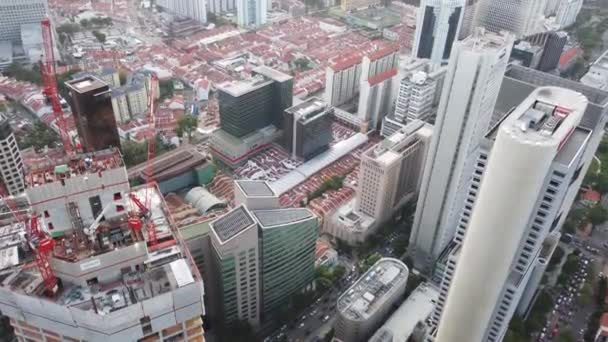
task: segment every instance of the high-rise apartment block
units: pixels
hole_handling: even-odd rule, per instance
[[[214,302],[216,321],[223,325],[229,325],[238,321],[246,321],[256,328],[260,327],[260,323],[284,315],[290,295],[311,289],[314,278],[314,256],[318,225],[316,216],[306,208],[277,208],[278,197],[266,182],[254,181],[235,181],[235,187],[238,200],[237,207],[211,223],[211,236],[212,254],[211,271],[213,275],[209,290],[209,300]],[[255,208],[248,208],[246,203],[252,203]],[[256,200],[249,199],[264,199],[265,205]]]
[[[112,147],[120,147],[120,140],[117,129],[116,120],[113,112],[111,96],[111,91],[106,83],[93,76],[85,76],[65,83],[68,88],[70,93],[70,102],[74,119],[82,147],[86,152],[92,152]]]
[[[381,126],[383,118],[392,110],[394,102],[394,95],[397,86],[396,82],[398,58],[397,53],[399,49],[395,46],[390,48],[378,51],[363,57],[362,64],[362,73],[360,79],[358,111],[357,117],[361,120],[368,123],[368,127],[379,130]]]
[[[513,42],[512,36],[506,33],[499,35],[479,29],[475,34],[460,42],[455,43],[454,50],[449,63],[429,154],[427,158],[410,242],[413,252],[414,264],[417,269],[430,271],[432,265],[453,237],[456,227],[456,215],[462,204],[464,180],[473,166],[470,160],[470,155],[479,144],[492,121],[492,113],[498,94]]]
[[[484,330],[480,341],[500,341],[504,337],[508,323],[514,313],[521,315],[528,311],[545,269],[558,241],[559,231],[571,207],[601,139],[608,112],[608,93],[568,80],[526,68],[512,65],[507,71],[494,112],[499,122],[505,117],[504,123],[509,123],[509,116],[530,112],[542,120],[536,123],[550,128],[563,111],[572,111],[577,98],[584,102],[584,96],[589,101],[585,112],[580,121],[567,137],[561,140],[549,166],[545,168],[540,190],[525,198],[518,194],[516,200],[505,191],[501,192],[501,199],[517,202],[513,204],[500,204],[503,208],[507,206],[518,210],[527,210],[518,204],[526,200],[530,215],[509,215],[511,219],[525,217],[524,227],[510,228],[508,232],[524,231],[516,249],[510,257],[489,258],[494,273],[503,267],[506,260],[510,262],[509,276],[500,284],[491,286],[492,290],[499,287],[500,295],[492,293],[495,303],[473,304],[482,297],[477,295],[467,305],[483,310],[492,310],[490,319],[485,321],[483,327],[478,326],[469,330]],[[454,239],[437,264],[433,278],[440,284],[440,295],[435,312],[432,317],[432,323],[435,327],[443,321],[442,315],[447,299],[451,294],[451,287],[463,250],[462,244],[469,238],[468,230],[481,200],[480,191],[489,182],[485,177],[490,172],[489,163],[496,154],[497,126],[489,130],[475,157],[475,167],[467,181],[465,205],[460,212],[457,231]],[[534,92],[536,87],[563,87],[553,94],[558,96],[539,95],[542,91]],[[495,229],[490,228],[491,234],[501,240],[501,248],[508,245]],[[542,161],[544,157],[526,162],[525,171],[536,161]],[[494,214],[484,209],[487,205],[479,205],[483,212]],[[534,180],[534,175],[526,175],[525,180]],[[531,102],[535,99],[550,98],[536,103]],[[490,244],[497,240],[486,240],[483,245]],[[517,171],[510,177],[522,177]],[[527,153],[519,153],[519,158],[525,158]],[[485,277],[484,282],[488,283],[493,277]],[[465,265],[469,269],[478,263]],[[500,227],[511,221],[503,220]],[[508,178],[502,178],[497,182],[502,183]],[[560,127],[569,122],[562,120]],[[535,129],[530,129],[532,134],[537,134]],[[514,170],[512,162],[508,169]],[[475,310],[474,315],[479,315],[480,311]],[[530,106],[538,107],[528,111]],[[545,139],[550,139],[551,135],[547,134]],[[488,311],[483,311],[483,315],[488,315]],[[534,167],[535,173],[540,168]]]
[[[337,305],[338,318],[334,326],[336,338],[342,341],[357,342],[367,341],[380,326],[387,317],[393,305],[400,302],[405,292],[409,271],[406,265],[401,260],[390,258],[383,258],[378,261],[338,298]]]
[[[236,0],[237,22],[239,26],[244,27],[257,27],[265,24],[267,20],[268,4],[268,0]]]
[[[565,28],[570,26],[574,24],[578,15],[582,8],[583,0],[561,0],[557,9],[555,23],[561,28]]]
[[[475,18],[475,26],[480,26],[485,28],[490,31],[497,33],[501,31],[508,31],[514,34],[518,38],[536,33],[542,30],[541,23],[544,16],[545,5],[545,1],[539,0],[487,0],[479,2]]]
[[[413,56],[417,58],[422,58],[429,59],[436,64],[440,64],[448,61],[454,43],[458,38],[461,25],[464,13],[465,4],[465,0],[422,0],[418,12],[416,35],[415,41],[413,47]]]
[[[465,4],[463,17],[458,39],[459,38],[461,40],[467,37],[473,32],[474,28],[474,22],[475,16],[477,9],[478,3],[479,5],[480,0],[466,0]]]
[[[356,53],[338,57],[332,61],[326,70],[326,83],[324,97],[325,102],[332,106],[339,106],[355,98],[360,89],[361,82],[368,82],[368,89],[374,85],[370,85],[369,81],[375,81],[382,82],[388,79],[397,67],[398,63],[398,47],[394,45],[382,45],[373,51],[366,54]],[[377,99],[368,91],[364,98],[363,104],[367,106],[370,105],[368,100]]]
[[[0,114],[0,177],[9,194],[16,195],[20,193],[25,189],[24,176],[24,166],[18,145],[7,118]]]
[[[332,132],[332,121],[331,116],[334,108],[329,106],[319,99],[314,97],[308,99],[301,103],[285,110],[283,125],[283,135],[284,143],[288,151],[295,158],[309,159],[328,149],[333,139]]]
[[[569,168],[573,164],[580,164],[583,149],[592,132],[578,127],[587,106],[586,96],[574,91],[556,87],[540,87],[534,91],[501,122],[498,128],[490,132],[488,138],[494,140],[482,176],[483,180],[475,193],[474,205],[466,209],[466,231],[439,325],[436,341],[464,342],[469,341],[501,341],[516,304],[504,303],[522,296],[516,296],[519,289],[525,287],[543,242],[553,223],[545,220],[554,216],[559,206],[558,198],[563,200],[572,178],[577,179],[576,168]]]
[[[25,341],[170,341],[179,340],[204,342],[201,316],[206,313],[203,302],[204,288],[200,275],[180,236],[173,234],[174,229],[160,193],[153,189],[130,189],[127,179],[127,172],[117,149],[73,156],[61,160],[48,160],[39,165],[30,165],[26,174],[26,192],[32,203],[32,216],[37,214],[40,230],[51,236],[39,240],[31,239],[22,253],[15,250],[19,247],[2,244],[2,282],[0,286],[0,311],[8,317],[18,339]],[[142,227],[142,222],[133,225],[128,213],[139,211],[131,195],[143,200],[146,194],[151,197],[150,215],[154,220],[154,225]],[[4,226],[1,230],[17,239],[25,233],[22,224]],[[45,268],[33,262],[32,249],[49,254]],[[150,227],[157,231],[158,244],[146,238]],[[50,273],[58,283],[50,288],[45,286]],[[59,209],[58,201],[63,201],[63,209]],[[14,257],[8,252],[14,248]]]
[[[208,2],[208,6],[209,12],[219,15],[224,14],[230,12],[234,12],[236,5],[235,0],[209,0]]]
[[[446,68],[435,65],[425,60],[418,60],[406,66],[404,76],[400,83],[398,94],[395,107],[394,119],[403,123],[415,120],[429,120],[433,114],[439,102],[442,85],[446,70]]]
[[[206,7],[207,5],[206,0],[157,0],[156,5],[163,8],[169,12],[179,16],[193,19],[202,23],[205,23],[207,20],[207,11]]]
[[[25,24],[40,24],[46,15],[48,5],[46,0],[0,0],[0,18],[3,18],[0,22],[0,41],[21,42],[21,26]]]

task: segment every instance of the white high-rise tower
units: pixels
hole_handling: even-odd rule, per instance
[[[266,23],[267,19],[268,3],[266,0],[236,0],[237,18],[237,22],[239,26],[244,27],[257,27]]]
[[[502,298],[505,285],[513,277],[512,267],[518,268],[518,255],[527,251],[521,246],[528,229],[530,219],[536,215],[539,194],[544,194],[548,182],[554,194],[559,182],[551,179],[553,164],[578,151],[567,147],[584,113],[588,103],[586,97],[575,91],[554,87],[542,87],[537,89],[509,114],[500,126],[483,177],[460,252],[435,341],[444,342],[497,341],[501,335],[501,331],[488,331]],[[581,147],[575,140],[572,146]],[[588,133],[580,132],[582,137],[586,137]]]
[[[413,52],[414,57],[419,58],[431,59],[433,63],[439,64],[448,60],[454,43],[458,38],[464,12],[465,0],[422,0],[418,11],[416,35],[414,43]]]
[[[469,156],[476,148],[490,125],[493,111],[514,40],[508,33],[496,34],[480,29],[463,41],[456,43],[449,64],[435,126],[435,132],[426,162],[410,243],[413,248],[414,265],[418,269],[427,271],[453,237],[456,228],[457,214],[460,209],[464,195],[464,179],[472,173],[467,169],[472,168]]]
[[[536,33],[542,28],[538,25],[543,21],[539,20],[544,14],[546,4],[546,0],[484,0],[479,3],[475,16],[474,25],[484,27],[488,30],[495,32],[499,32],[504,30],[514,33],[518,38],[524,36]]]

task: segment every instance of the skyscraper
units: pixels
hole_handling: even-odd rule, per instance
[[[218,323],[226,325],[242,320],[247,321],[257,329],[261,322],[274,319],[276,315],[283,315],[290,296],[296,293],[311,289],[314,278],[314,256],[318,225],[316,216],[306,208],[277,208],[278,196],[264,181],[235,181],[236,208],[214,221],[210,224],[211,232],[212,260],[210,269],[212,282],[209,287],[211,306],[217,308],[213,318]],[[253,207],[248,209],[248,203]]]
[[[46,15],[47,11],[47,0],[0,0],[0,23],[0,41],[4,41],[19,42],[21,39],[21,25],[35,23],[40,24],[42,20]]]
[[[65,83],[69,90],[71,107],[79,137],[83,148],[87,152],[92,152],[112,147],[120,147],[120,139],[118,133],[116,121],[113,111],[111,96],[111,90],[107,84],[94,76],[85,76]]]
[[[0,114],[0,146],[3,146],[0,150],[0,176],[9,194],[14,195],[18,194],[24,190],[25,188],[23,172],[23,164],[18,145],[7,118]]]
[[[514,291],[520,281],[527,282],[529,274],[523,272],[530,263],[534,250],[538,250],[540,242],[531,240],[528,234],[529,220],[540,220],[554,209],[549,205],[558,194],[559,184],[568,182],[563,168],[580,157],[581,142],[588,139],[591,131],[577,128],[588,103],[587,98],[578,92],[556,87],[542,87],[537,89],[509,114],[499,127],[477,195],[451,284],[436,338],[436,342],[500,341],[504,335],[504,328],[491,324],[495,315],[501,315],[500,321],[508,322],[512,313],[506,311],[510,308],[501,302],[503,291]],[[534,233],[546,236],[548,228],[537,222],[538,227]],[[546,204],[537,207],[539,194],[547,195]]]
[[[448,60],[454,43],[458,38],[464,12],[465,0],[422,0],[418,12],[416,36],[413,48],[413,53],[414,57],[431,59],[433,63],[439,64]]]
[[[573,81],[512,64],[507,70],[494,112],[499,120],[509,115],[513,109],[519,106],[537,87],[554,86],[575,90],[585,95],[589,100],[585,114],[568,139],[564,141],[547,174],[543,190],[536,195],[535,212],[529,217],[525,234],[516,256],[512,262],[510,275],[504,284],[499,302],[494,307],[493,315],[486,332],[487,338],[482,341],[500,341],[507,330],[508,323],[514,313],[525,315],[537,291],[545,268],[559,240],[558,233],[578,193],[583,180],[603,135],[603,128],[607,120],[608,104],[608,93]],[[462,245],[488,164],[488,160],[491,155],[497,129],[494,127],[489,130],[476,155],[475,165],[466,188],[465,204],[461,211],[456,234],[453,240],[437,262],[432,280],[440,284],[441,294],[431,320],[432,327],[436,327],[439,323],[462,248]]]
[[[566,32],[562,31],[552,32],[542,33],[547,35],[547,38],[545,42],[542,56],[540,62],[538,66],[538,70],[545,72],[551,71],[557,68],[558,66],[561,55],[568,40],[568,36]]]
[[[484,0],[479,3],[475,16],[474,25],[484,27],[492,32],[509,31],[516,35],[518,38],[538,32],[541,28],[536,26],[542,22],[539,19],[544,16],[546,0]]]
[[[513,42],[512,36],[508,34],[496,34],[480,29],[463,41],[455,43],[454,50],[449,63],[435,126],[435,130],[426,163],[410,243],[413,249],[414,264],[416,268],[429,271],[431,266],[452,238],[455,230],[456,214],[462,204],[464,177],[469,174],[468,169],[472,168],[470,154],[480,142],[492,121],[492,113],[498,94]]]
[[[568,27],[575,23],[577,17],[581,9],[583,4],[583,0],[562,0],[559,4],[556,15],[556,23],[562,28]]]
[[[458,38],[462,40],[468,36],[473,32],[474,28],[473,26],[474,24],[475,12],[476,14],[478,3],[479,5],[480,0],[466,0],[463,18],[459,36]]]
[[[267,19],[268,3],[266,0],[236,0],[237,18],[237,22],[239,26],[244,27],[257,27],[262,25],[266,23]]]
[[[200,22],[204,24],[207,20],[206,0],[157,0],[156,5],[164,8],[168,11],[179,16],[190,18]]]

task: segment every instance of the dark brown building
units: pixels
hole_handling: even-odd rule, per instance
[[[66,82],[66,85],[70,91],[70,103],[76,126],[83,149],[87,152],[91,152],[104,149],[111,147],[120,147],[120,140],[114,115],[111,100],[111,92],[108,85],[104,82],[93,76],[85,76],[85,77]]]

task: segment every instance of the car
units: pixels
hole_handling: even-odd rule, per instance
[[[318,310],[316,309],[315,309],[310,312],[310,316],[312,316],[316,314]]]
[[[307,316],[305,315],[306,314],[302,315],[301,319],[302,321],[306,320]]]
[[[297,327],[302,328],[305,326],[305,323],[303,322],[301,323],[299,323],[301,324]]]
[[[325,322],[327,322],[330,318],[330,316],[329,315],[325,315],[327,316],[323,317],[322,321]]]

